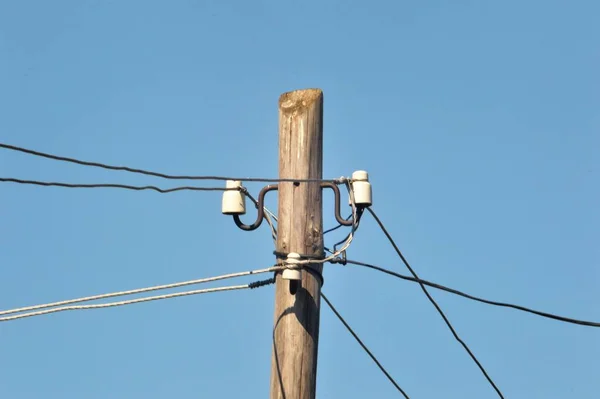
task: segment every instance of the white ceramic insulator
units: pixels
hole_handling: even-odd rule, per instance
[[[372,188],[369,182],[368,177],[368,173],[365,171],[355,171],[352,175],[352,188],[354,196],[355,204],[358,206],[368,206],[372,205]]]
[[[222,213],[228,215],[241,215],[246,213],[245,204],[245,197],[244,193],[238,190],[231,190],[223,192],[222,203]],[[242,185],[241,181],[228,180],[226,183],[226,188],[231,189],[239,189]]]
[[[301,280],[302,276],[302,272],[301,269],[284,269],[282,274],[282,278],[288,280]],[[286,260],[285,264],[291,265],[299,263],[300,255],[296,253],[289,253]]]

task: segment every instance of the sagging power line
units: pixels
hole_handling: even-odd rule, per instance
[[[268,268],[234,273],[217,276],[142,288],[84,297],[61,301],[29,306],[7,310],[0,311],[0,315],[15,314],[11,316],[0,317],[0,322],[8,321],[47,314],[71,310],[79,310],[103,308],[127,305],[137,303],[214,292],[245,289],[252,289],[274,283],[274,279],[259,281],[241,285],[194,290],[134,299],[107,303],[87,305],[73,305],[73,304],[97,300],[131,295],[161,290],[171,289],[186,286],[240,277],[272,272],[276,272],[283,269],[283,267],[276,266]]]
[[[337,184],[343,184],[344,179],[313,179],[273,178],[251,177],[232,177],[208,175],[176,175],[168,174],[124,166],[116,166],[98,162],[86,161],[74,158],[56,155],[4,143],[0,143],[0,148],[2,148],[48,159],[64,162],[116,171],[122,171],[156,177],[167,179],[180,180],[214,180],[216,181],[239,180],[251,182],[329,182]]]
[[[275,242],[279,265],[259,272],[275,271],[277,277],[247,284],[195,290],[92,305],[71,305],[75,303],[177,287],[256,273],[252,271],[139,289],[92,296],[2,311],[0,315],[11,315],[0,319],[5,321],[70,310],[103,308],[204,293],[255,288],[277,282],[276,297],[276,321],[272,340],[279,343],[286,355],[279,359],[276,349],[273,354],[277,369],[278,380],[272,377],[271,392],[273,398],[285,393],[282,374],[290,381],[296,369],[312,370],[286,389],[289,394],[295,397],[297,392],[311,392],[314,398],[317,344],[312,338],[318,336],[319,313],[318,306],[310,301],[321,296],[357,341],[404,397],[408,397],[320,290],[323,281],[322,270],[324,263],[347,263],[367,267],[406,280],[418,283],[457,340],[467,352],[499,396],[504,397],[485,369],[467,345],[459,336],[447,317],[424,286],[428,286],[491,305],[516,309],[552,319],[586,326],[599,327],[600,323],[583,321],[533,310],[521,306],[482,299],[445,286],[420,279],[408,262],[379,218],[371,208],[371,190],[366,172],[360,170],[356,178],[322,179],[322,92],[313,89],[283,94],[280,100],[280,115],[285,117],[280,125],[280,179],[271,178],[179,175],[174,175],[123,166],[117,166],[65,157],[1,143],[0,148],[43,158],[80,165],[175,180],[215,180],[228,181],[227,187],[197,187],[189,186],[169,188],[115,184],[81,184],[50,182],[12,178],[0,178],[0,182],[69,188],[114,188],[140,191],[149,190],[164,193],[183,191],[227,191],[236,200],[246,195],[253,201],[259,211],[256,222],[248,227],[238,219],[245,211],[236,210],[233,214],[237,225],[244,230],[254,230],[264,218],[271,227],[271,234]],[[413,277],[405,276],[378,266],[346,259],[346,253],[358,228],[364,208],[370,212]],[[288,183],[279,197],[283,212],[277,217],[266,208],[260,196],[257,201],[240,182]],[[322,233],[322,194],[320,188],[332,187],[336,195],[336,219],[339,225]],[[330,251],[322,245],[323,235],[342,226],[351,226],[351,232]],[[301,295],[279,288],[290,280],[281,272],[300,271],[309,272],[299,279],[305,286]],[[348,189],[352,214],[344,220],[339,213],[339,184],[344,184]],[[275,331],[280,319],[290,316],[291,308],[296,319],[290,320]],[[308,253],[295,254],[300,258],[292,262],[292,250],[308,249]],[[301,344],[290,343],[289,336],[300,336]],[[355,187],[361,187],[361,198],[355,199]],[[305,126],[300,122],[310,119],[316,122]],[[238,187],[229,187],[230,183],[240,183]],[[323,251],[328,251],[331,255],[327,257]],[[310,177],[296,179],[292,176]],[[299,183],[320,183],[306,185]]]
[[[375,363],[385,376],[404,397],[404,398],[409,399],[409,397],[406,393],[384,367],[372,352],[368,348],[346,321],[337,310],[325,295],[321,291],[321,296],[332,311],[342,323],[363,349]]]
[[[122,189],[140,191],[149,190],[164,194],[182,191],[225,191],[238,190],[222,187],[208,187],[186,186],[170,188],[166,189],[155,186],[138,186],[119,184],[106,183],[92,184],[82,184],[58,182],[51,182],[0,177],[0,182],[11,183],[26,185],[31,185],[47,187],[56,187],[76,189],[84,189],[107,188]]]
[[[436,283],[426,280],[400,274],[385,268],[371,264],[347,259],[344,263],[361,266],[382,272],[400,279],[421,284],[443,291],[469,299],[475,301],[494,306],[509,308],[525,312],[546,318],[555,320],[567,323],[591,327],[600,327],[600,322],[596,322],[581,320],[532,309],[519,305],[496,301],[486,299],[465,293],[461,291]]]
[[[484,367],[471,350],[464,340],[462,340],[448,318],[437,303],[430,294],[423,283],[418,282],[426,296],[438,312],[453,335],[456,340],[460,343],[478,367],[484,376],[500,398],[504,398],[502,393]],[[370,206],[367,210],[373,217],[402,261],[415,279],[420,280],[417,274],[410,265],[387,230],[382,222]]]

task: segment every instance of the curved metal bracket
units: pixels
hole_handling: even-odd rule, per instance
[[[335,202],[334,204],[336,221],[341,225],[346,226],[351,226],[355,223],[353,219],[349,219],[347,220],[342,217],[340,211],[340,191],[338,187],[335,183],[331,182],[321,182],[321,188],[331,188],[334,192]]]
[[[245,231],[251,231],[257,229],[262,223],[263,218],[265,217],[264,212],[264,198],[267,192],[279,189],[277,184],[272,185],[268,185],[262,188],[259,194],[256,207],[257,207],[258,213],[256,221],[252,225],[247,225],[242,222],[238,214],[233,214],[234,223],[241,229]]]
[[[271,191],[278,190],[278,184],[271,184],[273,185],[268,185],[262,188],[259,194],[256,207],[258,212],[257,217],[254,223],[250,225],[247,225],[242,222],[239,215],[235,214],[233,216],[235,224],[241,229],[245,231],[251,231],[256,229],[261,225],[264,218],[264,198],[267,192]],[[344,219],[341,214],[340,211],[341,196],[339,188],[334,182],[329,182],[325,181],[320,183],[320,188],[329,188],[333,190],[334,194],[334,210],[336,220],[340,225],[347,226],[351,226],[355,224],[354,219]]]

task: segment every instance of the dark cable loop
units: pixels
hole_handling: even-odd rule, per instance
[[[241,188],[240,186],[240,191],[246,195],[253,203],[258,210],[259,207],[259,202],[252,195],[247,189],[247,188],[242,186]],[[276,239],[277,235],[277,229],[271,222],[272,231],[274,235],[273,238]],[[265,211],[263,214],[263,218],[269,223],[267,212]],[[264,212],[264,207],[263,210]]]
[[[245,224],[240,220],[240,215],[234,214],[233,217],[235,223],[241,230],[250,231],[257,229],[262,223],[264,216],[264,197],[267,192],[278,189],[278,185],[273,184],[263,187],[260,192],[257,200],[251,195],[245,187],[241,187],[239,190],[249,197],[256,207],[258,211],[257,217],[254,223],[250,225]],[[356,221],[352,218],[351,220],[352,215],[345,219],[340,215],[340,191],[335,182],[320,180],[321,188],[331,188],[334,192],[334,211],[336,219],[340,225],[323,233],[325,234],[336,229],[341,226],[353,226],[354,228],[351,234],[352,234],[358,225],[359,220]],[[351,189],[347,178],[341,178],[337,180],[347,185],[349,190]],[[357,219],[362,215],[363,209],[358,207],[357,212]],[[303,180],[296,180],[290,179],[290,181],[299,182]]]
[[[347,226],[351,226],[355,223],[353,219],[345,219],[341,216],[340,209],[340,191],[335,183],[327,182],[321,182],[321,188],[329,188],[333,190],[334,194],[334,211],[336,220],[340,225]],[[343,184],[347,184],[347,180],[346,179]]]
[[[421,288],[429,300],[436,309],[450,330],[454,337],[464,348],[483,374],[500,398],[504,399],[504,396],[488,374],[486,370],[473,353],[468,346],[460,337],[440,307],[430,294],[423,283],[419,282]],[[412,268],[404,256],[387,230],[381,221],[377,216],[373,210],[369,207],[368,210],[376,221],[383,232],[386,236],[398,255],[415,279],[420,279],[416,273]]]
[[[376,364],[378,367],[384,374],[387,378],[404,397],[404,398],[409,399],[408,395],[407,395],[393,378],[381,364],[378,360],[358,336],[336,309],[328,299],[322,292],[321,296],[329,307],[355,339],[363,349]]]
[[[257,210],[257,217],[254,223],[250,225],[247,225],[242,222],[240,218],[240,215],[234,214],[233,217],[235,224],[241,229],[245,231],[251,231],[257,229],[261,225],[264,218],[264,198],[267,192],[279,189],[277,184],[269,185],[262,188],[260,192],[259,191],[258,201],[254,200],[254,198],[250,196],[256,206]],[[245,194],[249,196],[249,194],[246,188],[243,187],[239,189]]]
[[[237,180],[249,182],[304,182],[328,182],[332,184],[343,184],[346,178],[331,179],[327,180],[321,179],[285,179],[241,177],[208,176],[178,175],[172,175],[123,166],[115,166],[94,162],[79,160],[74,158],[64,157],[28,149],[3,143],[0,143],[0,148],[16,151],[36,156],[59,161],[74,163],[79,165],[95,167],[111,170],[123,171],[168,179],[185,180],[218,180],[222,181],[231,180]]]
[[[324,287],[324,278],[322,273],[318,270],[313,267],[309,264],[302,266],[302,270],[306,271],[312,275],[318,280],[320,281],[320,287]]]

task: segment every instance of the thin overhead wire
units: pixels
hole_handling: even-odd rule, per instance
[[[568,323],[585,326],[594,327],[600,327],[600,322],[587,321],[571,318],[531,309],[523,306],[507,303],[489,300],[471,295],[449,287],[429,281],[400,274],[376,265],[366,263],[352,260],[345,260],[346,263],[361,266],[379,271],[407,281],[415,282],[440,290],[447,292],[475,301],[490,305],[514,309],[529,313],[546,318]]]
[[[343,226],[342,224],[338,224],[337,226],[331,228],[324,231],[323,234],[324,235],[325,235],[334,231],[342,227]],[[349,220],[352,216],[352,214],[351,214],[344,220]]]
[[[136,186],[120,184],[77,184],[57,182],[49,182],[0,177],[0,182],[4,182],[28,185],[32,185],[48,187],[77,188],[112,188],[132,190],[137,191],[150,190],[165,194],[181,191],[226,191],[239,190],[236,188],[212,187],[205,187],[187,186],[164,189],[154,186]]]
[[[267,222],[270,227],[272,238],[275,245],[277,244],[277,230],[274,224],[273,218],[276,222],[277,219],[275,215],[265,206],[263,207],[264,211],[264,216],[267,221]]]
[[[278,222],[277,216],[265,206],[263,207],[265,212],[265,213],[270,215],[272,219],[276,222]]]
[[[278,222],[277,216],[272,212],[265,206],[263,206],[264,213],[264,217],[270,227],[273,240],[275,245],[277,240],[277,229],[274,222]],[[245,190],[244,193],[254,204],[258,208],[260,205],[257,199],[248,192],[248,190]]]
[[[0,315],[12,314],[72,304],[116,297],[144,293],[154,291],[177,288],[185,286],[194,285],[216,281],[246,276],[278,271],[284,268],[276,265],[275,267],[233,273],[212,277],[191,280],[130,290],[114,292],[66,300],[37,305],[28,306],[9,310],[0,311]]]
[[[334,244],[333,249],[333,253],[340,253],[344,251],[342,250],[338,251],[337,248],[340,245],[346,242],[350,237],[350,235],[353,235],[359,227],[361,218],[363,213],[363,209],[359,209],[361,210],[357,210],[357,219],[355,224],[353,225],[351,230],[346,237]]]
[[[100,304],[82,305],[74,305],[48,309],[26,313],[0,318],[0,322],[2,322],[54,313],[73,310],[84,310],[104,308],[114,307],[165,299],[208,293],[256,288],[268,284],[272,284],[275,280],[273,278],[263,281],[241,285],[229,286],[194,290],[154,296],[138,298],[134,299]]]
[[[419,282],[421,288],[429,300],[436,309],[450,330],[454,337],[463,347],[478,367],[487,380],[496,392],[500,398],[504,399],[504,397],[500,390],[489,375],[483,366],[465,342],[460,337],[445,314],[437,303],[430,294],[423,283]],[[379,226],[398,255],[415,279],[420,279],[408,262],[387,230],[375,212],[370,207],[366,208],[376,221]]]
[[[230,286],[214,288],[202,289],[154,296],[114,302],[100,304],[82,305],[73,305],[25,313],[0,318],[0,322],[4,322],[24,318],[72,310],[83,310],[103,308],[113,307],[126,305],[156,300],[167,299],[176,297],[192,295],[231,290],[237,290],[249,288],[248,285],[237,285],[235,286]]]
[[[394,386],[404,397],[404,398],[409,399],[409,397],[389,373],[378,360],[372,352],[368,348],[349,325],[324,294],[321,292],[321,296],[329,307],[342,323],[359,344],[363,349],[375,363],[378,367],[384,374],[387,378]]]
[[[168,179],[181,180],[215,180],[219,181],[234,180],[238,180],[246,182],[332,182],[336,184],[342,184],[344,179],[278,179],[272,178],[240,177],[211,176],[185,175],[173,175],[141,169],[122,166],[117,166],[96,162],[86,161],[73,158],[55,155],[8,144],[0,143],[0,148],[2,148],[27,154],[54,160],[72,163],[80,165],[101,168],[109,170],[123,171]]]
[[[324,235],[325,235],[334,231],[342,227],[343,226],[342,224],[338,224],[337,226],[331,228],[324,231],[323,234]]]

